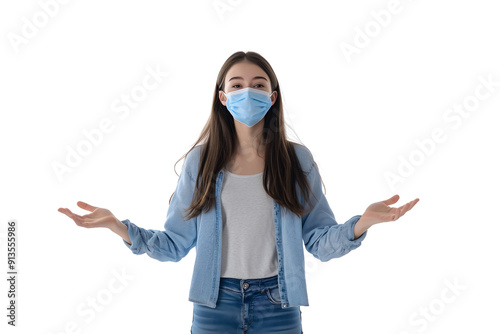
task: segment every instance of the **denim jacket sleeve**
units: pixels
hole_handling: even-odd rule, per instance
[[[358,238],[354,240],[354,226],[362,215],[355,215],[343,224],[338,224],[325,196],[322,190],[322,185],[317,163],[310,157],[311,164],[309,168],[309,172],[306,172],[309,183],[316,198],[311,193],[312,209],[309,213],[302,216],[302,231],[305,248],[315,257],[324,262],[345,255],[355,248],[359,247],[366,236],[367,230]]]
[[[122,239],[126,246],[135,254],[141,254],[145,253],[152,258],[162,261],[169,261],[178,262],[195,246],[197,238],[197,216],[184,222],[183,215],[185,210],[191,203],[194,192],[195,182],[192,175],[193,171],[193,159],[191,159],[194,149],[187,156],[177,183],[175,191],[168,208],[166,220],[164,224],[164,230],[145,229],[138,226],[126,219],[122,221],[128,228],[128,233],[131,243],[131,245]]]

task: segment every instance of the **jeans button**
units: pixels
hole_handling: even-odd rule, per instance
[[[246,281],[244,284],[243,282],[243,288],[244,290],[248,289],[249,285]]]

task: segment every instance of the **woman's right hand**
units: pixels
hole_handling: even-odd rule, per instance
[[[81,208],[92,212],[82,216],[76,214],[72,212],[66,208],[59,208],[58,211],[62,213],[67,215],[69,218],[73,219],[78,226],[89,228],[100,227],[112,228],[119,221],[108,209],[96,207],[93,206],[81,201],[77,201],[77,205]]]

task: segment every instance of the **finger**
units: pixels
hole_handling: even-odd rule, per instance
[[[419,200],[418,199],[413,201],[412,201],[408,210],[408,211],[412,209],[415,205],[417,203],[418,203]]]
[[[411,201],[399,207],[398,210],[399,210],[398,213],[402,213],[401,215],[410,210],[418,201],[414,200],[415,201]]]
[[[398,196],[397,194],[392,197],[386,200],[382,201],[384,204],[388,205],[396,203],[399,199],[399,194]]]
[[[405,206],[401,208],[401,210],[398,216],[398,219],[406,213],[409,209],[409,205],[407,204],[405,204]]]
[[[66,208],[61,208],[57,211],[59,211],[65,214],[70,218],[74,220],[74,222],[78,225],[80,225],[84,218],[79,215],[75,214],[70,210]]]
[[[78,201],[77,204],[80,208],[87,210],[92,212],[97,209],[97,208],[93,206],[82,201]]]
[[[400,213],[398,218],[404,215],[407,211],[411,210],[411,208],[418,202],[418,198],[417,200],[412,201],[405,204],[404,206],[400,207]]]
[[[398,208],[397,208],[394,220],[396,220],[400,218],[408,209],[409,205],[409,203],[406,203],[406,204]]]
[[[69,209],[65,208],[59,208],[58,211],[68,216],[69,217],[71,217],[72,212]]]
[[[406,212],[406,208],[407,206],[405,203],[405,205],[399,208],[398,208],[395,219],[393,220],[397,220]]]
[[[405,204],[397,208],[391,208],[391,210],[390,212],[395,219],[397,219],[397,218],[400,214],[406,208],[408,204]]]

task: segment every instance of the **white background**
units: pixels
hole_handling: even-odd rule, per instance
[[[111,210],[120,220],[127,219],[144,228],[162,230],[171,196],[178,179],[173,166],[197,139],[209,116],[216,76],[224,61],[235,51],[257,51],[271,63],[281,84],[289,139],[303,142],[313,153],[326,187],[326,195],[339,224],[364,211],[369,204],[400,194],[399,206],[418,197],[421,202],[397,221],[373,226],[360,247],[342,258],[321,262],[305,251],[309,307],[301,307],[304,333],[386,334],[499,332],[498,241],[498,163],[500,88],[498,11],[489,0],[459,1],[402,0],[386,26],[380,26],[371,13],[388,9],[391,1],[305,1],[221,0],[230,8],[221,14],[211,1],[68,1],[43,23],[42,3],[56,3],[44,0],[7,2],[0,4],[1,39],[0,85],[1,201],[0,207],[2,276],[6,276],[6,223],[10,218],[18,220],[18,327],[6,325],[7,281],[0,280],[2,332],[15,333],[190,333],[193,303],[187,301],[196,249],[178,263],[156,261],[145,255],[133,255],[118,236],[106,229],[83,229],[57,210],[60,206],[85,214],[75,203],[80,200]],[[115,128],[73,169],[59,178],[52,167],[55,162],[64,164],[68,151],[87,139],[82,132],[97,128],[103,119],[112,119]],[[112,108],[112,103],[142,83],[149,66],[169,73],[163,82],[121,120]],[[443,117],[451,107],[472,101],[482,75],[498,84],[455,129]],[[407,159],[420,156],[412,172],[391,188],[385,173],[398,173],[399,157]],[[440,128],[447,137],[426,156],[414,141],[429,140],[435,128]],[[117,293],[106,292],[115,270],[131,276]],[[27,23],[38,20],[38,31],[18,45],[11,41],[22,37]],[[89,299],[110,296],[91,320]],[[354,46],[358,43],[358,52],[348,57],[341,51],[342,42]],[[358,32],[368,28],[372,36],[364,47]],[[462,286],[455,293],[448,289],[447,281]],[[175,166],[179,174],[183,160]]]

